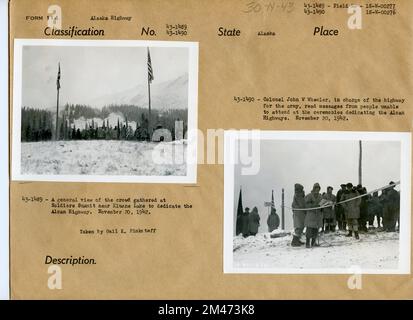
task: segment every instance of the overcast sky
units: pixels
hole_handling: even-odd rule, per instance
[[[281,189],[285,188],[285,205],[290,207],[293,199],[295,182],[304,185],[306,194],[310,192],[314,183],[318,182],[321,186],[321,193],[326,191],[327,186],[331,185],[334,189],[332,193],[336,194],[341,184],[350,182],[356,185],[358,181],[358,166],[359,148],[358,141],[298,141],[262,140],[260,148],[261,158],[259,174],[250,176],[240,176],[241,165],[235,165],[234,209],[237,209],[240,186],[242,186],[243,206],[251,209],[257,205],[261,219],[260,232],[267,232],[267,224],[268,208],[264,208],[264,201],[271,201],[271,190],[274,189],[277,212],[281,219]],[[399,181],[400,177],[401,150],[399,142],[389,141],[384,142],[376,141],[363,141],[363,184],[369,191],[387,184],[392,180]],[[285,209],[287,231],[292,228],[292,210]]]
[[[61,64],[61,83],[60,100],[62,104],[69,103],[88,103],[104,95],[121,92],[139,85],[147,83],[147,47],[80,47],[58,46],[24,46],[23,50],[22,101],[23,106],[27,106],[39,108],[53,108],[56,104],[56,82],[59,60]],[[150,47],[150,51],[154,78],[154,83],[159,83],[174,79],[188,72],[188,48],[181,48]]]

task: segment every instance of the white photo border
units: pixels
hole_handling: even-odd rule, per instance
[[[400,222],[401,226],[399,242],[399,260],[397,269],[362,269],[362,274],[410,274],[411,270],[411,157],[411,132],[367,132],[333,131],[266,131],[260,131],[259,140],[310,140],[335,141],[340,140],[345,141],[351,140],[356,141],[360,140],[367,141],[396,141],[401,143],[400,186],[403,191],[400,201],[400,212],[405,214],[400,215]],[[223,273],[256,274],[351,274],[350,268],[315,268],[304,269],[282,268],[239,268],[233,266],[233,237],[234,223],[233,219],[234,211],[234,165],[233,156],[231,151],[236,150],[233,143],[239,139],[240,130],[226,130],[224,134],[224,218]]]

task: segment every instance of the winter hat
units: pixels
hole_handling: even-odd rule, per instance
[[[320,189],[322,188],[320,187],[319,183],[315,183],[313,186],[313,190],[317,188]]]
[[[333,187],[329,186],[327,188],[328,191],[329,189],[333,190]]]

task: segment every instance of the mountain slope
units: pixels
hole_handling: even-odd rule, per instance
[[[186,109],[188,106],[188,74],[184,74],[176,79],[160,83],[159,84],[155,82],[151,84],[151,107],[155,109]],[[106,105],[115,104],[119,105],[122,104],[134,105],[142,107],[148,107],[148,90],[147,85],[139,85],[135,87],[115,94],[106,95],[90,101],[88,104],[94,107],[100,108]]]

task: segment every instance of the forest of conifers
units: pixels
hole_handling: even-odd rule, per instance
[[[58,140],[83,140],[98,139],[139,140],[141,141],[149,139],[148,128],[148,109],[131,105],[112,105],[106,106],[101,109],[93,108],[87,105],[71,104],[65,104],[59,114]],[[27,142],[44,141],[51,140],[56,138],[56,113],[49,110],[39,109],[27,107],[22,107],[21,132],[21,142]],[[188,114],[187,109],[161,110],[153,109],[151,112],[151,127],[153,131],[158,127],[166,128],[172,133],[172,139],[175,139],[174,134],[175,120],[184,120],[184,132],[187,132],[187,120]],[[107,118],[111,114],[120,114],[115,125],[111,124]],[[76,127],[74,121],[83,117],[86,121],[85,127]],[[136,131],[130,124],[131,121],[136,122]],[[94,118],[102,119],[101,123],[95,123]]]

